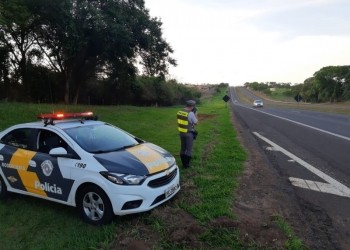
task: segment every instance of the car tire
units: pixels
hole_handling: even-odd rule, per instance
[[[78,209],[80,214],[84,221],[90,224],[98,226],[99,225],[104,225],[110,223],[112,220],[114,215],[111,203],[108,197],[102,189],[97,186],[92,185],[83,188],[79,193],[77,201]]]
[[[2,177],[1,176],[0,174],[0,199],[5,199],[8,195],[7,187]]]

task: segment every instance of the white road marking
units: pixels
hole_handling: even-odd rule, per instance
[[[350,198],[350,189],[346,186],[314,167],[300,158],[281,147],[263,136],[256,132],[252,133],[267,143],[272,147],[273,147],[275,151],[279,151],[281,152],[311,172],[327,182],[328,183],[324,183],[306,180],[299,179],[291,177],[289,178],[292,184],[299,187],[307,188],[313,190],[342,196]]]
[[[333,186],[332,184],[307,180],[291,177],[289,179],[293,185],[301,188],[308,189],[320,192],[332,194],[345,197],[349,197],[349,196],[340,191]]]
[[[273,151],[275,151],[275,148],[271,147],[266,147],[266,150]]]

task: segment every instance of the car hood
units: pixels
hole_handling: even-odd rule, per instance
[[[124,150],[106,153],[98,154],[94,155],[94,158],[106,168],[110,172],[125,174],[146,175],[153,174],[164,170],[170,167],[168,160],[170,156],[172,158],[171,154],[163,149],[153,144],[149,143],[144,143]]]

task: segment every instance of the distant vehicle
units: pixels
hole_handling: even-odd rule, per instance
[[[37,116],[44,121],[14,125],[0,133],[0,199],[4,198],[10,192],[33,196],[68,205],[77,207],[84,221],[94,225],[100,225],[109,223],[115,215],[123,215],[148,211],[171,199],[180,189],[179,178],[179,169],[173,156],[168,152],[160,147],[136,137],[110,124],[96,120],[91,112],[71,113],[44,114]]]
[[[261,100],[254,100],[253,105],[253,107],[263,107],[263,101]]]

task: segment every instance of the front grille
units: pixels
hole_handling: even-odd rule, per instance
[[[149,187],[154,188],[160,187],[165,185],[169,183],[176,177],[178,170],[178,168],[175,168],[174,170],[167,175],[151,181],[148,184]]]

